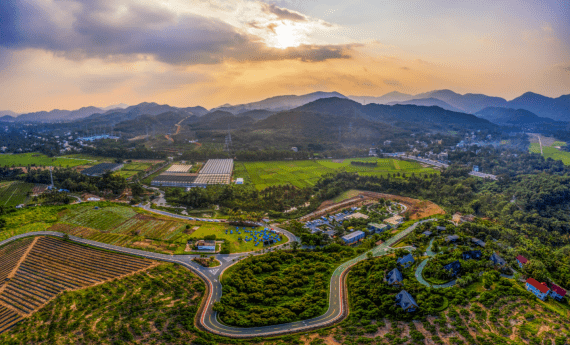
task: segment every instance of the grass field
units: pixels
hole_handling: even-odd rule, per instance
[[[388,174],[399,173],[432,173],[437,171],[430,168],[424,168],[419,163],[403,161],[393,159],[365,158],[360,158],[356,159],[347,159],[340,163],[327,160],[278,161],[262,162],[236,162],[234,167],[234,177],[243,177],[246,183],[252,183],[259,191],[270,186],[286,184],[291,184],[300,188],[315,185],[322,175],[329,173],[348,172],[355,172],[361,175],[374,176],[384,176]],[[376,162],[379,164],[375,167],[368,167],[351,165],[351,161]]]
[[[542,146],[543,152],[543,158],[551,158],[554,160],[560,160],[566,165],[570,165],[570,152],[565,152],[560,150],[555,147],[559,146],[563,146],[567,143],[558,141],[551,144],[553,145],[548,147],[546,146]],[[529,149],[530,152],[540,154],[540,143],[531,143]]]
[[[49,157],[45,155],[37,153],[27,153],[23,154],[0,154],[0,166],[19,166],[24,167],[30,165],[40,166],[69,167],[90,164],[92,162],[88,160],[71,158]]]
[[[32,191],[34,184],[21,182],[4,182],[0,183],[0,206],[16,206],[25,202],[29,193]]]

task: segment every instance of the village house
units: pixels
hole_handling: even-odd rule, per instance
[[[530,278],[526,280],[526,289],[536,295],[539,299],[544,300],[546,299],[550,290],[545,284],[539,282],[533,278]]]

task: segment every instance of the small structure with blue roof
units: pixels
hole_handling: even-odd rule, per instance
[[[413,264],[415,261],[412,255],[410,254],[408,254],[398,259],[397,262],[398,264],[404,266],[402,267],[406,268]]]
[[[472,238],[471,241],[475,244],[481,247],[485,247],[486,243],[481,240],[477,238]]]
[[[422,233],[424,235],[428,237],[432,235],[432,232],[428,231],[426,231]]]
[[[461,269],[461,265],[459,261],[457,260],[444,266],[442,267],[446,270],[451,272],[452,277],[454,277],[458,274]]]
[[[403,279],[403,277],[400,271],[396,268],[393,269],[393,270],[388,273],[385,279],[389,285],[402,285]]]
[[[368,226],[368,228],[371,232],[380,233],[390,229],[390,226],[387,225],[382,223],[383,224],[373,223],[369,223]]]
[[[419,307],[414,299],[407,291],[403,290],[401,292],[397,294],[395,300],[396,300],[396,304],[401,307],[404,311],[408,312],[412,312],[419,308]]]

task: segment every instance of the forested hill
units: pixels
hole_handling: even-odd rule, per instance
[[[495,130],[499,127],[484,119],[479,118],[474,115],[446,110],[436,106],[427,107],[412,105],[395,105],[391,106],[387,105],[372,104],[362,105],[358,103],[347,99],[332,98],[318,100],[297,108],[294,111],[300,112],[307,111],[318,113],[331,114],[339,116],[354,118],[363,118],[371,121],[395,124],[410,123],[421,124],[425,128],[441,130],[452,127],[470,129],[484,129]]]

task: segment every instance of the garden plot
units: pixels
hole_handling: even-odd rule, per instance
[[[83,246],[58,239],[46,237],[38,237],[10,280],[1,285],[0,302],[11,311],[16,312],[17,318],[0,309],[0,331],[9,329],[19,318],[28,316],[63,291],[78,289],[102,283],[110,279],[132,274],[141,270],[147,269],[156,263],[150,260],[112,253]],[[23,243],[19,243],[21,247]]]
[[[78,208],[67,212],[62,219],[63,221],[81,226],[92,228],[104,231],[112,230],[128,220],[128,219],[137,215],[135,211],[130,208],[124,207],[105,207],[100,209],[96,209],[92,207],[86,208]]]

